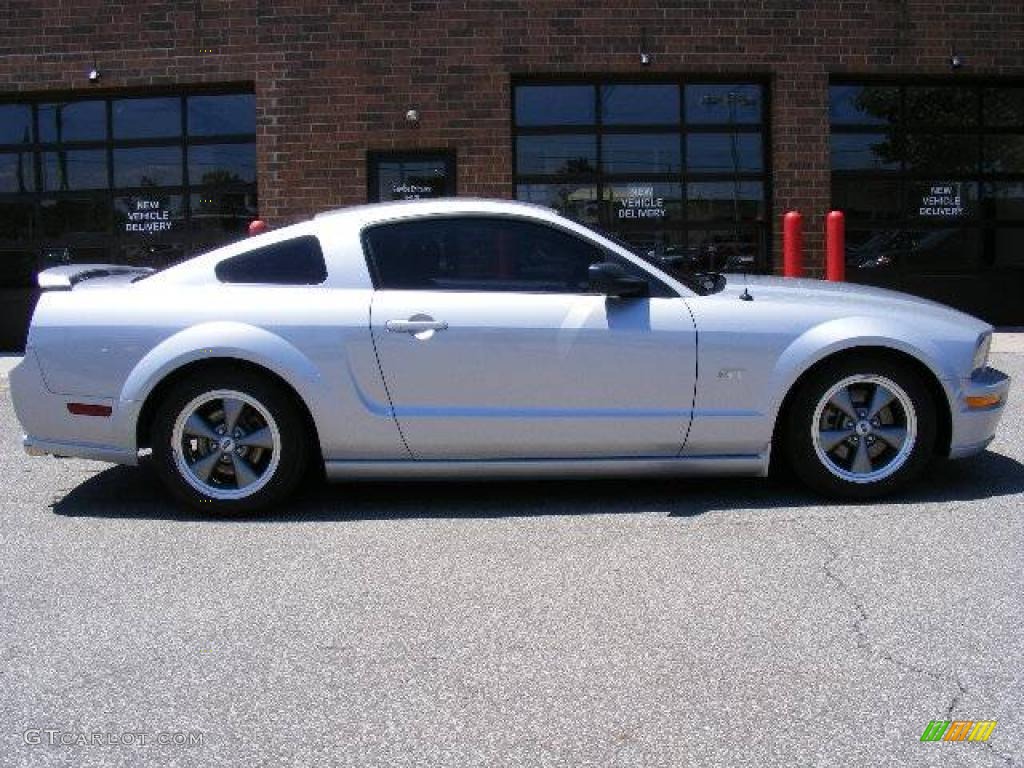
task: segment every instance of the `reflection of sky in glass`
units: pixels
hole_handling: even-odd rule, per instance
[[[122,148],[114,150],[114,181],[116,187],[178,185],[182,182],[181,151],[180,147],[147,147],[145,148]]]
[[[64,103],[41,104],[38,110],[39,118],[40,142],[56,142],[105,140],[107,136],[106,125],[106,110],[104,101],[95,100]]]
[[[43,189],[47,191],[97,189],[103,189],[108,187],[106,155],[106,150],[72,150],[61,152],[44,152],[42,170]]]
[[[650,173],[677,173],[681,167],[681,143],[679,134],[605,134],[602,139],[602,160],[603,170],[607,173],[627,174]]]
[[[515,89],[515,110],[517,126],[562,125],[587,125],[596,123],[595,117],[594,86],[586,85],[569,85],[565,86],[520,86]]]

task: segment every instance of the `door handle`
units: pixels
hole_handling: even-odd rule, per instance
[[[437,331],[446,330],[448,327],[448,322],[416,317],[405,320],[392,320],[386,321],[385,326],[387,331],[395,333],[409,333],[415,335],[429,331]]]

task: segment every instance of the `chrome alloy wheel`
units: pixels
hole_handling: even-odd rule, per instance
[[[871,374],[857,374],[843,379],[827,390],[816,406],[811,426],[813,446],[818,458],[830,473],[845,481],[861,484],[876,483],[896,473],[906,462],[913,451],[917,436],[917,419],[913,403],[905,391],[891,379]]]
[[[221,500],[241,499],[256,493],[270,481],[280,461],[281,437],[277,424],[265,406],[247,394],[232,390],[214,390],[196,397],[181,410],[175,422],[172,434],[173,457],[179,473],[191,486],[204,495]]]

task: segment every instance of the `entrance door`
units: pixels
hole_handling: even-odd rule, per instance
[[[456,170],[454,153],[445,151],[425,152],[372,152],[368,154],[368,201],[375,202],[450,197],[455,195]]]

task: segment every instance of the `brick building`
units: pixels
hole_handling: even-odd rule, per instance
[[[941,0],[705,0],[701,1],[407,0],[337,2],[238,0],[124,3],[9,0],[0,14],[0,345],[20,345],[37,269],[68,261],[168,263],[238,235],[257,213],[275,227],[322,210],[381,198],[441,194],[527,198],[611,229],[641,247],[701,268],[771,270],[779,266],[779,217],[790,208],[804,212],[811,268],[821,270],[823,214],[832,206],[847,211],[849,277],[933,296],[1002,323],[1024,323],[1024,10],[1018,0],[954,3]]]

